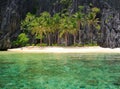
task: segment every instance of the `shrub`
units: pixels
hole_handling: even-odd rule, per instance
[[[27,44],[29,40],[29,39],[25,33],[21,33],[18,37],[16,41],[13,41],[13,45],[16,46],[23,46],[27,45]]]
[[[40,44],[35,45],[37,46],[42,46],[43,47],[48,45],[44,43]]]

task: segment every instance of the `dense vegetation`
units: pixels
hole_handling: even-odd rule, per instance
[[[89,13],[84,13],[84,6],[79,6],[79,10],[76,12],[72,14],[67,10],[65,9],[61,12],[60,13],[56,13],[52,15],[49,12],[45,11],[43,12],[39,15],[37,15],[29,13],[27,14],[25,19],[21,22],[21,31],[22,33],[18,36],[17,40],[12,43],[16,46],[23,46],[32,44],[33,45],[46,45],[50,46],[55,45],[66,45],[64,46],[72,45],[76,46],[89,45],[96,45],[97,43],[98,42],[93,39],[98,39],[93,37],[95,29],[97,33],[98,36],[99,32],[98,34],[100,27],[99,20],[100,19],[95,16],[100,12],[100,9],[96,7],[91,7],[88,12]],[[87,40],[87,43],[81,41],[82,35],[82,30],[86,30],[86,26],[88,30],[89,28],[89,34],[87,38],[89,38],[89,40]]]

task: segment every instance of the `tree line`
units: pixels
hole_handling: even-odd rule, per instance
[[[83,33],[81,33],[85,30],[86,26],[88,30],[89,28],[89,36],[88,34],[89,42],[86,44],[94,44],[93,39],[94,39],[93,36],[94,32],[92,31],[95,30],[97,31],[97,33],[100,28],[100,21],[98,17],[97,19],[97,15],[100,11],[100,9],[96,7],[91,7],[87,13],[84,13],[84,6],[79,6],[79,8],[78,12],[72,14],[67,11],[68,10],[63,10],[63,11],[59,13],[54,13],[56,14],[52,15],[48,12],[44,12],[39,15],[35,15],[30,13],[27,14],[25,19],[21,22],[21,33],[15,41],[13,41],[13,44],[16,46],[24,46],[28,44],[28,43],[33,44],[47,44],[48,46],[52,46],[53,44],[60,45],[66,45],[64,46],[73,45],[84,45],[87,43],[84,43],[82,39],[83,37]]]

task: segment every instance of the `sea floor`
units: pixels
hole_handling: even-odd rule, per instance
[[[50,53],[28,53],[0,52],[0,89],[120,89],[120,54],[94,54],[90,53],[86,54],[72,53],[65,54],[59,53],[60,54]]]

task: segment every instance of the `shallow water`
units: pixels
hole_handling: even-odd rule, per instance
[[[0,52],[0,89],[120,89],[120,54],[48,54],[20,53],[16,53]]]

